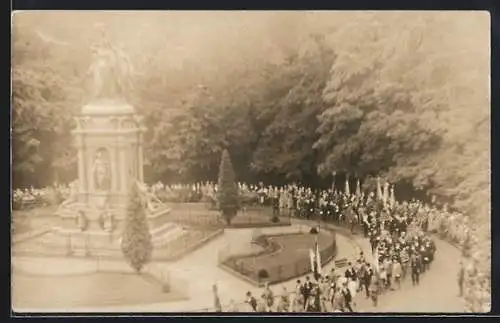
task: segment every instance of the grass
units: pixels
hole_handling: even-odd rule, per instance
[[[53,277],[45,276],[33,276],[14,272],[12,276],[12,302],[14,310],[29,309],[56,309],[67,310],[77,307],[92,308],[102,306],[127,305],[135,305],[174,301],[186,299],[185,295],[174,290],[167,293],[162,292],[162,284],[147,273],[140,275],[126,273],[100,272],[91,274]]]
[[[218,211],[209,209],[205,203],[169,203],[168,205],[172,210],[167,216],[170,221],[189,226],[208,227],[216,227],[218,228],[226,226]],[[52,226],[58,223],[59,219],[55,214],[57,210],[58,206],[49,206],[45,207],[40,207],[27,210],[19,210],[13,211],[12,219],[17,222],[26,224],[15,233],[28,231],[31,228],[36,228],[44,226]],[[290,225],[290,219],[287,217],[281,217],[279,223],[271,223],[272,213],[271,207],[263,207],[257,206],[247,208],[246,212],[240,210],[231,223],[231,227],[250,227],[286,225]]]
[[[168,215],[171,221],[188,225],[199,226],[217,226],[215,227],[225,226],[225,223],[217,210],[209,209],[205,203],[170,203],[169,205],[172,209],[169,215]],[[231,220],[231,227],[273,226],[280,225],[290,225],[289,217],[280,217],[280,223],[271,223],[272,213],[272,209],[268,207],[250,207],[245,211],[239,211],[237,215]]]
[[[317,236],[323,263],[334,255],[335,251],[334,243],[335,239],[333,234],[326,232],[322,232],[318,235],[306,234],[287,234],[271,236],[267,236],[268,241],[265,245],[266,250],[257,253],[253,255],[235,256],[231,257],[224,262],[224,265],[256,282],[260,282],[259,273],[263,270],[267,271],[268,275],[268,282],[275,283],[287,280],[304,274],[310,271],[309,249],[314,248],[314,244]]]
[[[39,207],[30,209],[22,210],[14,210],[12,213],[12,229],[13,235],[25,233],[31,230],[47,226],[52,226],[58,223],[59,219],[55,214],[57,210],[57,206],[48,206],[46,207]]]

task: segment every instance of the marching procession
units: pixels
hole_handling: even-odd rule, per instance
[[[374,260],[368,262],[362,251],[357,259],[353,259],[347,265],[345,271],[333,269],[328,273],[321,273],[321,269],[314,265],[313,274],[302,282],[298,279],[296,289],[290,292],[284,290],[277,298],[267,284],[259,300],[248,291],[246,303],[250,305],[251,311],[264,312],[356,312],[356,295],[361,294],[370,299],[373,305],[377,307],[379,295],[400,289],[402,281],[410,279],[413,285],[419,285],[421,275],[430,270],[436,251],[436,247],[429,233],[439,231],[437,211],[414,201],[407,203],[397,203],[394,198],[394,193],[379,189],[377,195],[369,193],[366,200],[358,187],[357,194],[350,195],[347,184],[344,193],[339,193],[333,190],[327,190],[315,195],[310,188],[294,187],[275,189],[252,188],[258,195],[260,204],[270,203],[276,211],[295,217],[311,219],[316,215],[324,221],[331,221],[338,225],[347,226],[353,234],[357,228],[362,228],[364,236],[369,239]],[[467,234],[467,228],[460,232],[454,232],[459,239],[467,239],[462,234]],[[248,188],[241,184],[242,189],[248,192]]]

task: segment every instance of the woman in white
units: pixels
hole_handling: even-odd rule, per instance
[[[387,273],[386,269],[383,264],[384,263],[380,263],[379,266],[379,272],[380,282],[379,286],[380,292],[384,292],[386,288],[387,284]]]
[[[394,283],[399,291],[401,287],[402,267],[400,262],[396,259],[394,259],[393,262],[392,268],[392,272],[394,280]]]
[[[351,295],[352,303],[353,307],[356,307],[356,304],[355,300],[358,286],[357,281],[356,279],[348,278],[347,283],[347,287]]]

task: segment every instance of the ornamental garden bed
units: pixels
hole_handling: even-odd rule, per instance
[[[264,235],[257,238],[255,242],[265,248],[253,254],[239,255],[231,256],[221,262],[222,267],[243,276],[248,280],[257,285],[266,281],[273,284],[285,281],[305,274],[311,271],[311,265],[309,255],[309,249],[313,249],[317,237],[319,246],[322,264],[329,262],[336,254],[336,250],[335,233],[327,231],[323,231],[318,234],[300,233],[293,233],[274,235]]]

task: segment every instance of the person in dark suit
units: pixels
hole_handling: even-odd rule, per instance
[[[308,300],[311,295],[311,293],[313,289],[313,285],[308,276],[306,276],[306,280],[301,288],[301,293],[303,297],[304,301],[304,309],[306,309],[307,308]]]
[[[413,253],[412,254],[410,258],[411,276],[413,285],[418,285],[421,271],[421,263],[420,254],[419,256],[417,252]]]
[[[374,275],[373,270],[370,265],[367,262],[363,277],[361,277],[362,282],[363,280],[363,285],[365,288],[365,292],[366,298],[370,297],[370,287],[372,279],[373,273]]]
[[[350,261],[349,263],[348,261],[348,267],[345,272],[344,276],[349,279],[354,280],[358,279],[357,278],[357,275],[356,270]]]

